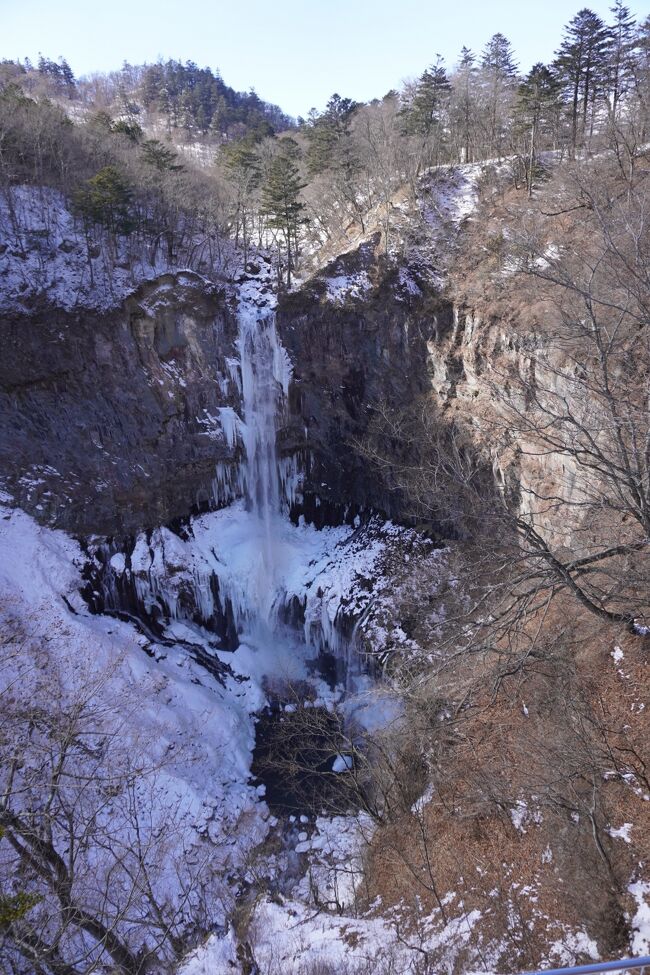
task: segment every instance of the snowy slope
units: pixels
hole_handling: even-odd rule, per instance
[[[114,703],[112,727],[120,730],[125,748],[136,751],[161,771],[156,776],[156,815],[163,820],[178,817],[180,828],[174,832],[177,848],[168,850],[170,862],[187,857],[191,849],[211,844],[213,857],[235,872],[242,869],[248,851],[266,835],[268,811],[247,780],[254,733],[251,715],[240,697],[240,685],[231,677],[222,686],[189,658],[181,647],[158,652],[134,628],[107,617],[89,615],[79,595],[84,557],[77,543],[61,532],[42,528],[21,511],[2,509],[0,524],[0,603],[4,633],[18,621],[22,628],[20,658],[3,666],[0,697],[21,670],[29,652],[56,688],[62,703],[75,700],[83,688],[97,681],[104,699]],[[170,898],[178,897],[180,880],[172,870],[165,880]]]
[[[113,243],[97,228],[91,236],[85,236],[81,222],[75,219],[63,195],[47,187],[16,186],[0,197],[0,309],[32,307],[36,299],[45,300],[63,309],[90,308],[105,310],[115,306],[144,281],[151,280],[166,272],[188,270],[187,264],[168,261],[163,247],[147,253],[142,245],[128,237],[117,237]]]
[[[22,620],[24,644],[56,683],[61,700],[75,701],[80,689],[96,680],[113,708],[111,725],[127,737],[127,747],[146,751],[149,761],[163,770],[156,777],[156,819],[160,824],[179,821],[158,878],[169,898],[180,897],[180,877],[169,866],[210,844],[213,871],[225,884],[219,899],[212,902],[213,920],[222,931],[188,965],[186,972],[231,970],[219,967],[237,959],[229,919],[240,880],[246,880],[252,853],[275,823],[257,790],[248,783],[254,732],[252,713],[265,702],[264,680],[268,675],[290,678],[307,676],[299,640],[283,642],[276,633],[272,647],[250,641],[233,654],[220,654],[233,668],[222,685],[192,660],[185,645],[157,647],[129,625],[104,616],[90,616],[79,594],[85,556],[76,542],[63,533],[40,527],[22,511],[3,508],[0,523],[0,600],[4,628]],[[289,591],[302,594],[314,588],[321,618],[334,618],[342,603],[354,593],[355,579],[368,579],[395,530],[368,539],[350,527],[321,532],[286,522],[287,559],[278,578]],[[259,947],[262,958],[299,958],[304,937],[319,941],[317,956],[333,960],[348,952],[341,938],[342,919],[325,917],[310,922],[310,881],[297,888],[298,901],[279,906],[263,901],[255,915],[255,928],[265,932]],[[354,822],[320,820],[307,843],[307,834],[296,832],[292,843],[311,879],[317,878],[323,898],[352,906],[361,863],[350,872],[363,839]],[[215,532],[224,548],[236,553],[235,566],[245,573],[252,549],[246,550],[250,515],[237,506],[194,523],[196,552],[209,545],[203,532]],[[352,957],[363,957],[368,939],[393,940],[383,919],[349,922],[359,933],[360,948]],[[200,640],[200,631],[176,621],[178,639]],[[12,667],[3,667],[1,695],[19,673]],[[272,857],[265,868],[259,860],[257,870],[277,871],[283,864]],[[317,682],[326,699],[337,699],[322,682]],[[294,931],[296,917],[303,916],[299,931]]]

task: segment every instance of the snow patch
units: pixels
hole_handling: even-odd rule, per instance
[[[349,299],[362,300],[368,292],[372,290],[372,284],[366,271],[360,271],[355,273],[324,277],[327,286],[326,299],[335,304],[343,304]]]
[[[16,186],[0,197],[0,241],[5,247],[0,264],[0,310],[29,307],[36,296],[67,310],[79,307],[106,310],[117,305],[143,282],[154,279],[167,272],[195,274],[185,264],[170,262],[161,248],[147,254],[142,246],[135,247],[131,238],[118,236],[109,248],[104,232],[97,228],[90,241],[71,212],[64,196],[56,190],[44,187]]]
[[[631,951],[634,956],[647,956],[650,952],[650,883],[645,881],[638,881],[629,885],[628,890],[636,902],[637,908],[631,922],[633,933],[631,941]]]
[[[630,834],[633,824],[629,823],[625,823],[620,827],[616,828],[610,827],[608,831],[611,837],[621,839],[628,844],[632,842],[631,839]]]

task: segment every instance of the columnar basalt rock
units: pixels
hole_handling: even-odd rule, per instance
[[[427,349],[431,385],[442,416],[449,422],[460,424],[469,434],[478,451],[491,460],[496,483],[518,501],[521,514],[532,518],[550,541],[558,542],[557,533],[559,529],[565,543],[571,539],[571,529],[580,527],[579,509],[586,471],[578,469],[576,458],[560,450],[552,451],[535,440],[533,416],[535,399],[550,396],[557,403],[566,402],[567,408],[577,410],[576,387],[567,381],[568,370],[573,368],[560,346],[554,345],[540,331],[517,329],[515,323],[488,320],[470,309],[456,306],[453,311],[453,325],[445,336],[434,336]],[[544,497],[562,498],[567,506],[561,524],[557,520],[556,506],[542,501]]]
[[[118,307],[106,312],[40,307],[5,317],[5,353],[0,364],[0,458],[6,492],[40,520],[80,535],[127,536],[230,502],[241,492],[242,438],[228,435],[228,417],[242,416],[235,288],[217,287],[191,271],[162,276],[144,284]],[[456,307],[404,268],[387,265],[369,245],[342,256],[300,288],[280,296],[276,329],[293,367],[288,416],[278,430],[278,452],[285,465],[304,473],[304,490],[295,500],[292,512],[318,524],[336,523],[372,509],[402,520],[410,516],[397,492],[388,488],[354,446],[365,433],[377,404],[401,407],[428,393],[442,417],[462,423],[492,462],[497,480],[516,489],[538,483],[572,485],[576,477],[552,458],[522,457],[522,451],[494,443],[490,432],[505,403],[522,410],[517,386],[508,387],[504,378],[511,371],[533,384],[548,356],[540,337]]]
[[[130,534],[230,500],[228,468],[238,461],[239,446],[228,444],[219,421],[219,409],[239,406],[239,390],[228,363],[236,356],[237,322],[224,292],[197,275],[187,272],[166,275],[144,284],[120,306],[108,312],[69,311],[47,306],[4,318],[4,354],[0,363],[0,456],[5,488],[22,507],[40,520],[80,535]],[[221,473],[215,484],[215,464]]]
[[[366,265],[367,289],[331,300],[331,280],[340,281],[344,274],[358,274],[358,253],[344,256],[300,289],[281,298],[277,315],[278,329],[295,368],[290,396],[290,422],[282,437],[281,448],[287,451],[303,450],[308,471],[304,486],[304,503],[295,509],[317,523],[327,523],[354,516],[360,509],[376,509],[392,517],[407,517],[397,494],[388,490],[353,445],[364,436],[375,407],[382,403],[394,406],[403,405],[431,388],[428,348],[438,334],[446,334],[451,325],[452,306],[432,292],[403,286],[398,269],[385,267],[376,259]]]

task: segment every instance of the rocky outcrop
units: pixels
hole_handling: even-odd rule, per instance
[[[562,347],[534,328],[518,329],[511,323],[488,319],[467,308],[454,307],[452,328],[428,344],[428,360],[432,389],[445,421],[457,423],[467,429],[478,451],[491,462],[495,480],[512,500],[516,499],[521,513],[529,516],[550,541],[568,543],[575,540],[572,531],[580,525],[580,506],[589,494],[589,471],[567,450],[550,450],[543,425],[565,408],[578,417],[582,411],[578,395],[586,391],[575,379],[580,367],[567,356]],[[565,505],[563,521],[559,525],[555,505],[545,502],[545,498],[562,499]],[[549,411],[540,415],[540,403]]]
[[[241,437],[229,434],[228,407],[242,416],[239,385],[235,295],[191,272],[169,273],[145,284],[110,311],[67,310],[48,304],[4,315],[5,354],[0,365],[0,461],[5,489],[19,505],[42,521],[80,535],[128,536],[231,501],[240,491]],[[482,323],[468,312],[459,313],[414,269],[388,261],[379,253],[380,239],[371,238],[357,249],[339,257],[300,288],[279,297],[276,328],[293,365],[288,422],[279,432],[279,453],[304,471],[303,488],[292,511],[319,525],[350,520],[360,511],[377,511],[406,522],[410,516],[399,495],[371,469],[358,448],[379,405],[402,406],[431,391],[440,407],[473,425],[480,440],[482,416],[491,410],[494,363],[508,360],[508,367],[530,368],[530,351],[503,328]],[[501,478],[512,477],[512,457],[493,457],[496,472]]]
[[[395,518],[407,517],[398,495],[386,487],[355,448],[355,442],[364,436],[375,407],[383,403],[393,406],[401,405],[430,389],[428,345],[451,328],[452,307],[405,269],[386,264],[376,253],[374,240],[339,258],[299,290],[282,296],[278,310],[278,330],[293,363],[294,373],[290,396],[291,425],[283,432],[281,447],[286,451],[302,451],[307,473],[304,484],[304,503],[296,510],[317,523],[335,522],[345,516],[352,517],[360,509],[375,509]]]
[[[5,352],[0,367],[0,465],[4,488],[17,504],[44,522],[82,536],[128,536],[231,501],[240,490],[241,437],[229,435],[228,407],[242,415],[237,364],[235,295],[190,272],[167,274],[146,283],[111,310],[67,309],[48,303],[6,313],[3,322]],[[299,290],[281,296],[277,313],[278,331],[293,364],[288,425],[279,431],[279,452],[305,470],[304,493],[293,511],[319,524],[336,523],[366,508],[401,517],[400,499],[372,474],[353,443],[364,435],[376,404],[400,404],[429,388],[428,344],[451,325],[451,308],[404,270],[385,263],[374,239],[338,259]]]
[[[219,421],[219,408],[229,405],[239,408],[239,390],[229,359],[235,358],[236,319],[224,292],[192,272],[167,274],[144,284],[118,307],[108,311],[66,310],[46,304],[31,311],[3,315],[3,355],[0,361],[0,465],[5,489],[23,509],[45,522],[81,535],[131,534],[231,499],[229,471],[239,449],[229,445]],[[220,464],[220,476],[215,484],[215,465]]]

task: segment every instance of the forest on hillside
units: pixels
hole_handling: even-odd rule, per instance
[[[26,182],[63,191],[84,226],[135,237],[172,255],[198,236],[218,254],[221,240],[229,237],[247,253],[250,244],[273,246],[287,281],[307,256],[355,231],[363,232],[372,215],[382,228],[387,252],[391,247],[391,215],[398,192],[414,201],[420,177],[433,166],[506,160],[512,185],[529,193],[545,179],[551,162],[611,151],[625,178],[631,178],[640,147],[648,140],[650,129],[650,18],[638,24],[621,0],[617,0],[608,23],[585,7],[566,24],[552,64],[535,64],[525,75],[519,71],[516,53],[503,33],[493,34],[479,55],[463,46],[457,63],[450,70],[438,56],[417,78],[365,105],[335,93],[324,108],[294,121],[253,92],[236,93],[213,70],[173,61],[124,68],[110,74],[76,80],[65,59],[1,63],[0,68],[0,187]]]

